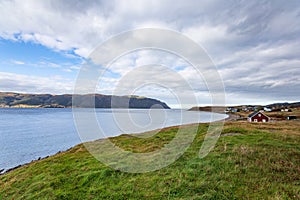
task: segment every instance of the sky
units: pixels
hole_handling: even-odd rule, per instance
[[[188,0],[180,1],[162,0],[86,1],[77,0],[71,1],[49,0],[0,0],[0,91],[28,93],[49,93],[56,94],[73,93],[75,83],[81,68],[86,62],[97,47],[120,33],[142,28],[157,28],[175,31],[193,40],[203,48],[215,66],[224,84],[227,105],[242,104],[266,104],[276,102],[287,102],[300,101],[300,0],[281,1],[275,0],[270,1],[260,0],[247,1],[241,0],[201,0]],[[176,55],[162,51],[142,49],[121,56],[109,66],[99,81],[95,92],[106,94],[115,94],[116,88],[122,88],[120,95],[124,95],[126,91],[132,94],[161,99],[173,107],[180,107],[174,90],[183,94],[188,89],[183,87],[178,77],[182,78],[187,81],[199,105],[208,105],[212,103],[211,95],[202,76],[195,72],[192,65]],[[138,86],[127,77],[143,80],[151,79],[152,84]],[[165,67],[159,68],[140,68],[140,66],[157,64]],[[159,41],[159,34],[146,37],[156,37]]]

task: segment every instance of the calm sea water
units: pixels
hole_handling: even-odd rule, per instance
[[[73,116],[72,109],[3,109],[0,109],[0,170],[12,168],[21,164],[27,163],[40,157],[45,157],[67,149],[86,140],[92,140],[102,138],[104,136],[96,135],[91,138],[80,137],[76,128]],[[169,126],[191,123],[203,122],[207,122],[211,121],[211,117],[210,113],[204,112],[194,112],[174,109],[159,111],[135,109],[128,110],[122,109],[96,109],[95,111],[97,120],[106,137],[115,136],[126,133],[137,133]],[[92,109],[81,109],[83,118],[86,113],[95,112]],[[224,119],[226,115],[217,114],[215,119]],[[86,127],[87,133],[91,127],[87,122]],[[181,119],[184,114],[184,120]]]

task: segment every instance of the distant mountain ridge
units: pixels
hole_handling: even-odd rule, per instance
[[[300,107],[300,102],[296,102],[292,103],[285,102],[283,103],[275,103],[267,105],[266,107],[283,108],[281,107],[295,108]]]
[[[76,102],[76,107],[91,107],[91,105],[95,105],[95,108],[137,108],[144,109],[155,108],[159,108],[170,109],[170,107],[165,103],[155,99],[145,97],[135,96],[118,96],[98,94],[75,95],[69,94],[58,95],[46,94],[29,94],[6,92],[0,92],[0,107],[5,108],[11,107],[14,108],[18,107],[25,108],[68,108],[72,107],[72,98],[74,95]]]

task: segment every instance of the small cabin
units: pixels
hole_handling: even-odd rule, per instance
[[[273,111],[272,110],[272,108],[268,107],[264,107],[264,111],[269,112]]]
[[[249,115],[248,117],[248,121],[251,122],[269,122],[270,120],[270,118],[266,115],[263,113],[259,111],[257,112],[255,112]]]
[[[281,112],[291,112],[291,109],[290,109],[284,108],[286,109],[281,109]]]
[[[296,120],[298,118],[295,116],[287,116],[286,119],[289,120]]]
[[[235,113],[236,112],[240,112],[240,109],[238,108],[229,107],[225,109],[227,110],[224,112],[230,112]]]

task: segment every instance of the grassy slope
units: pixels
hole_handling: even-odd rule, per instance
[[[206,124],[200,125],[198,134],[194,142],[184,155],[171,165],[158,171],[141,174],[133,174],[116,171],[101,164],[88,153],[82,145],[78,145],[71,150],[31,164],[18,169],[0,177],[0,199],[129,199],[140,199],[144,198],[159,199],[163,198],[180,199],[300,199],[300,122],[282,122],[263,124],[252,124],[241,122],[228,122],[225,126],[223,133],[241,133],[241,135],[228,136],[220,137],[216,147],[205,159],[199,159],[197,155],[207,128]],[[122,136],[111,139],[118,145],[125,149],[140,152],[152,151],[166,144],[176,134],[176,128],[168,128],[160,133],[148,139],[144,139],[127,136]]]

